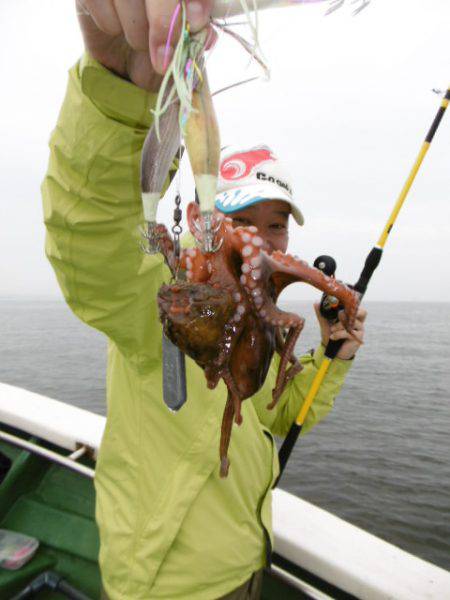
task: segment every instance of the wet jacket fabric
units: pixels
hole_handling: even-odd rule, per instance
[[[44,216],[47,229],[46,252],[67,302],[78,318],[108,336],[107,394],[107,422],[97,462],[95,482],[97,495],[96,514],[101,540],[100,563],[105,591],[112,600],[141,600],[152,598],[210,600],[236,589],[265,564],[267,539],[271,535],[271,488],[278,473],[278,461],[272,435],[285,435],[299,410],[309,386],[323,358],[323,349],[302,358],[304,370],[289,383],[275,410],[267,411],[279,361],[275,356],[263,389],[242,405],[243,425],[233,427],[229,456],[231,465],[227,480],[219,477],[219,437],[227,390],[222,382],[213,390],[208,390],[202,370],[187,358],[187,402],[177,414],[169,411],[162,400],[161,329],[155,296],[162,283],[168,281],[168,271],[160,255],[148,256],[140,252],[138,227],[143,221],[139,184],[140,151],[152,117],[150,110],[156,98],[108,71],[86,54],[71,71],[66,95],[50,144],[50,162],[43,186]],[[329,412],[351,362],[334,360],[303,428],[306,432]]]

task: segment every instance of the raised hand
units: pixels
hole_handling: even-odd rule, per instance
[[[76,0],[77,12],[86,48],[93,58],[122,77],[130,80],[138,86],[153,92],[158,90],[164,67],[165,46],[172,17],[178,0]],[[193,34],[209,24],[212,0],[187,0],[187,17]],[[166,59],[170,60],[173,50],[173,45],[178,41],[180,19],[178,18]]]
[[[339,316],[339,320],[336,324],[331,324],[321,315],[319,303],[315,303],[314,307],[321,331],[322,343],[326,346],[329,340],[345,340],[336,357],[346,360],[353,358],[363,341],[364,337],[364,323],[367,316],[367,311],[360,307],[357,312],[355,322],[351,333],[346,330],[344,326],[344,312],[340,311]]]

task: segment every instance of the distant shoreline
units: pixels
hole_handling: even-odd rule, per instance
[[[65,304],[65,300],[61,297],[49,296],[35,296],[13,295],[0,295],[0,302],[40,302]],[[450,300],[369,300],[364,300],[364,304],[422,304],[450,304]],[[318,300],[317,298],[307,299],[281,299],[280,304],[281,306],[295,304],[309,304]]]

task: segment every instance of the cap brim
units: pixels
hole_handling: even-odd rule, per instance
[[[304,219],[302,213],[292,199],[291,195],[277,185],[268,182],[246,186],[236,188],[231,188],[216,195],[215,205],[217,209],[226,214],[230,214],[241,210],[257,203],[270,200],[281,200],[287,202],[291,208],[291,213],[296,222],[300,225],[304,225]]]

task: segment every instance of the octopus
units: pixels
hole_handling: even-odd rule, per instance
[[[233,227],[231,219],[218,215],[214,211],[220,158],[220,135],[203,59],[199,57],[199,75],[192,84],[191,111],[177,99],[175,82],[170,89],[162,87],[161,102],[167,107],[159,119],[159,133],[155,122],[147,135],[141,156],[141,186],[144,215],[147,225],[144,236],[148,243],[147,253],[162,252],[172,273],[185,275],[171,284],[162,286],[158,294],[158,304],[164,332],[168,339],[202,368],[209,388],[214,389],[222,379],[228,391],[222,420],[219,455],[221,476],[226,477],[229,470],[228,452],[233,423],[242,424],[241,403],[256,393],[263,385],[275,352],[281,356],[269,409],[274,408],[287,384],[302,368],[293,351],[304,325],[304,319],[298,315],[281,310],[276,303],[281,292],[289,284],[298,281],[306,282],[339,300],[346,313],[346,326],[350,332],[355,321],[359,300],[356,292],[297,258],[277,251],[271,253],[255,227]],[[167,175],[180,143],[180,133],[184,139],[198,194],[200,215],[196,235],[198,247],[184,250],[178,259],[174,243],[165,226],[157,222],[157,209]],[[180,129],[180,124],[187,113],[187,120]]]
[[[185,279],[161,287],[158,296],[158,305],[165,335],[204,370],[208,388],[214,389],[222,378],[227,388],[228,394],[222,420],[219,452],[221,477],[227,477],[230,464],[228,455],[233,423],[242,424],[241,403],[255,394],[263,385],[275,352],[279,353],[280,359],[272,400],[266,408],[273,410],[288,382],[303,369],[293,352],[304,325],[304,319],[295,313],[281,310],[276,304],[279,295],[286,286],[294,282],[305,282],[338,299],[345,310],[345,326],[350,332],[354,323],[359,303],[358,294],[347,286],[296,257],[277,251],[271,253],[255,227],[251,226],[232,227],[231,219],[220,216],[216,234],[221,241],[220,251],[205,253],[198,248],[182,249],[179,261],[175,258],[173,242],[164,225],[157,224],[159,246],[171,270],[181,269]]]

